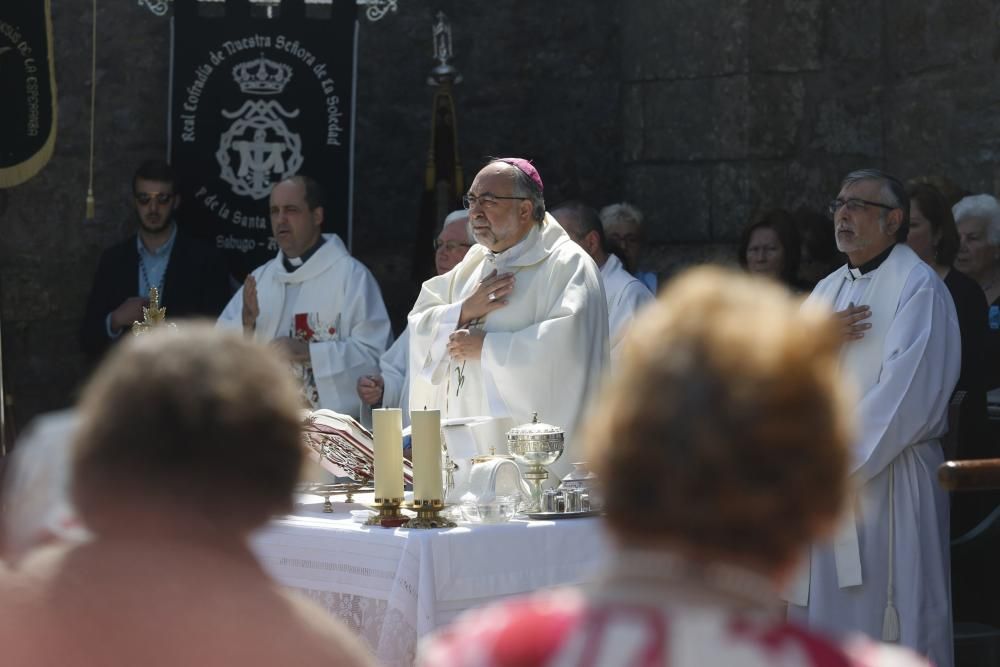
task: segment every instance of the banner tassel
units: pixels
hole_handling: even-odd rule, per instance
[[[96,60],[97,28],[97,0],[93,0],[92,5],[92,58],[91,81],[90,128],[90,142],[88,188],[85,217],[88,222],[95,220],[96,206],[93,192],[94,170],[95,109],[96,89]]]

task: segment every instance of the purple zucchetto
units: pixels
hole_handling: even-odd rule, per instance
[[[543,182],[539,174],[531,162],[522,158],[509,157],[511,158],[499,158],[497,160],[514,166],[530,178],[538,187],[540,191],[544,190]]]

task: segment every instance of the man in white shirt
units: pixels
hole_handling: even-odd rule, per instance
[[[909,223],[909,200],[900,181],[878,170],[868,169],[849,173],[831,207],[838,248],[847,255],[850,262],[819,282],[809,299],[828,303],[841,317],[846,337],[840,369],[856,387],[858,433],[853,447],[851,473],[857,491],[831,544],[812,547],[810,568],[791,589],[789,616],[833,635],[861,631],[878,640],[897,641],[928,656],[938,667],[952,666],[952,640],[950,606],[948,496],[936,483],[936,470],[944,459],[939,439],[948,431],[947,407],[960,370],[960,336],[954,304],[942,280],[905,244]]]
[[[550,469],[558,476],[569,470],[571,462],[580,460],[574,432],[591,395],[598,387],[608,362],[608,326],[607,309],[597,266],[545,210],[542,181],[536,169],[524,158],[493,159],[477,174],[465,198],[477,245],[471,248],[463,261],[448,273],[427,280],[408,319],[410,332],[410,404],[442,409],[444,418],[492,416],[507,428],[530,421],[536,411],[539,420],[565,429],[565,453]]]
[[[596,210],[579,201],[566,201],[554,208],[551,214],[574,241],[592,257],[600,269],[604,286],[609,317],[610,356],[613,361],[617,358],[629,324],[643,305],[653,300],[653,295],[643,283],[625,269],[620,259],[608,251],[608,245],[601,220]]]
[[[391,326],[377,283],[366,267],[350,256],[337,234],[321,234],[323,218],[322,193],[318,184],[307,175],[289,176],[275,185],[270,196],[270,210],[272,229],[280,250],[275,258],[253,271],[219,317],[218,326],[242,329],[259,341],[269,341],[287,355],[302,383],[305,396],[312,407],[329,409],[359,418],[359,406],[355,391],[356,377],[377,370],[379,357],[391,341]]]

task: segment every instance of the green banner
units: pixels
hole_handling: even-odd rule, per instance
[[[0,188],[8,188],[21,184],[36,175],[47,163],[53,153],[56,131],[56,87],[55,83],[50,0],[1,0],[0,5],[0,110]]]

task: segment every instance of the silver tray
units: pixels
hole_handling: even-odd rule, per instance
[[[524,513],[524,515],[531,519],[539,520],[562,519],[590,517],[598,516],[603,513],[599,510],[586,510],[588,511],[566,512],[532,512]]]

